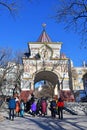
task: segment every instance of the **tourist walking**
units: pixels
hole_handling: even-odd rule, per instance
[[[40,117],[41,113],[41,100],[39,98],[36,105],[37,109],[36,110],[36,115],[39,115]]]
[[[45,100],[43,99],[42,98],[41,105],[41,115],[45,116],[47,112],[47,104]]]
[[[58,100],[57,107],[58,105],[58,109],[59,119],[63,119],[63,113],[64,103],[62,99],[60,97]]]
[[[16,111],[16,116],[19,116],[20,112],[20,102],[18,97],[17,96],[15,100],[16,102],[16,106],[15,113]]]
[[[10,120],[14,120],[14,114],[16,106],[16,104],[15,99],[12,95],[11,98],[10,98],[8,103],[9,111],[9,118]]]
[[[24,111],[25,107],[24,102],[22,99],[20,102],[20,116],[23,117],[24,117]]]
[[[53,118],[57,117],[56,116],[56,102],[54,98],[50,103],[50,107],[52,119]]]
[[[36,114],[36,108],[37,110],[36,106],[36,102],[34,100],[33,103],[31,105],[32,116],[35,116]]]

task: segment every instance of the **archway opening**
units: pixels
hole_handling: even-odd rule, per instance
[[[56,85],[58,82],[58,76],[54,73],[50,71],[39,71],[41,72],[36,73],[34,80],[34,84],[37,82],[41,81],[45,81],[45,80],[50,82],[54,85]]]
[[[37,89],[37,94],[38,92],[37,96],[40,97],[44,97],[42,96],[49,97],[53,97],[54,93],[54,91],[55,87],[58,85],[59,79],[58,81],[58,76],[54,73],[50,71],[41,71],[37,73],[36,74],[34,79],[35,93]]]

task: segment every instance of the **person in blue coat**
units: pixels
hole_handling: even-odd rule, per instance
[[[54,98],[50,103],[50,107],[52,119],[53,118],[57,117],[56,116],[56,102]]]
[[[9,110],[9,118],[10,120],[14,120],[14,113],[16,106],[16,102],[14,97],[11,97],[9,100],[8,104]]]

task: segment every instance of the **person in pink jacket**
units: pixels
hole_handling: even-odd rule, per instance
[[[41,102],[41,115],[44,115],[45,117],[47,110],[47,104],[45,100],[43,99]]]

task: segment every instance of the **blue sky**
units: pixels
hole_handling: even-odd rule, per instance
[[[82,61],[86,61],[87,55],[87,50],[84,49],[79,46],[81,46],[80,41],[81,43],[79,35],[76,34],[72,31],[65,31],[64,28],[63,24],[59,24],[55,22],[55,20],[51,18],[53,16],[55,8],[56,2],[56,0],[40,0],[34,1],[31,3],[27,3],[26,5],[26,0],[25,0],[24,4],[23,2],[15,18],[12,17],[6,9],[5,11],[3,7],[2,9],[0,14],[0,47],[2,47],[7,48],[5,47],[11,48],[15,51],[21,50],[23,51],[27,50],[27,44],[28,42],[32,42],[37,40],[42,31],[42,23],[46,23],[46,31],[47,33],[51,38],[53,42],[57,42],[58,41],[63,42],[62,48],[61,52],[65,53],[67,57],[71,59],[74,63],[74,66],[80,66],[82,65]]]

